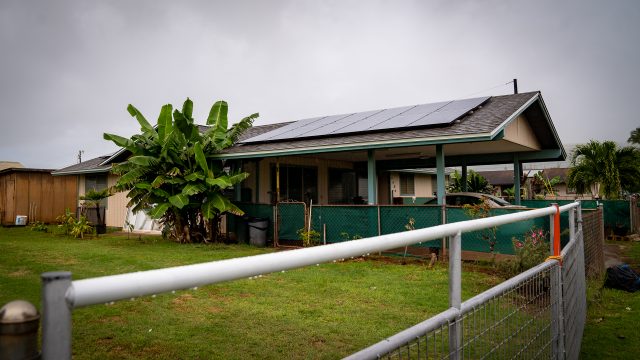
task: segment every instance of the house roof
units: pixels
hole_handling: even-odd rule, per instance
[[[568,176],[569,169],[567,168],[547,168],[542,171],[542,175],[546,177],[550,180],[556,177],[556,176],[560,178],[562,181],[562,183],[565,183]]]
[[[0,170],[8,169],[11,168],[15,169],[16,168],[24,168],[24,167],[20,162],[8,161],[0,161]]]
[[[39,173],[50,173],[54,170],[52,169],[43,169],[29,168],[20,167],[16,168],[7,168],[0,170],[0,175],[2,174],[6,174],[18,172]]]
[[[514,185],[514,174],[513,170],[505,170],[501,171],[488,171],[476,172],[483,177],[492,185]]]
[[[76,164],[57,170],[52,172],[52,175],[56,176],[59,175],[70,175],[77,174],[94,173],[109,172],[111,168],[111,164],[103,164],[104,161],[113,155],[106,155],[98,157]]]
[[[504,149],[498,154],[488,155],[468,146],[473,143],[480,147],[490,143],[499,142],[505,135],[505,128],[524,113],[533,134],[539,142],[540,150],[536,151],[528,150],[520,156],[520,162],[564,160],[566,154],[547,111],[539,91],[524,93],[491,97],[479,107],[467,113],[450,123],[409,129],[405,128],[365,131],[358,133],[319,136],[307,138],[245,143],[243,141],[293,123],[288,122],[251,127],[240,137],[237,144],[215,156],[224,159],[245,159],[281,156],[342,156],[345,160],[355,161],[366,160],[366,151],[379,149],[396,152],[385,155],[387,160],[376,151],[382,169],[427,168],[435,164],[435,154],[426,154],[423,150],[433,150],[435,144],[461,145],[457,147],[458,155],[451,152],[447,154],[447,166],[457,166],[461,164],[476,165],[513,162],[513,152],[513,148]],[[77,174],[95,172],[109,172],[112,163],[119,161],[127,156],[126,150],[122,149],[116,153],[96,158],[55,171],[54,175]],[[200,125],[200,130],[204,131],[208,127]]]
[[[243,141],[265,132],[284,126],[291,123],[272,124],[270,129],[259,127],[254,128],[255,132],[248,132],[242,136],[234,147],[225,150],[219,157],[224,158],[243,158],[310,154],[341,151],[412,146],[417,145],[439,144],[496,140],[501,136],[505,126],[519,115],[526,111],[533,131],[541,143],[542,149],[557,149],[558,157],[563,159],[566,155],[549,117],[539,92],[524,93],[491,97],[482,106],[450,124],[444,126],[407,129],[403,128],[380,131],[365,131],[360,133],[331,136],[327,135],[310,138],[244,143]]]

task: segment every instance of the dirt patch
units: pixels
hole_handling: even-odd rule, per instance
[[[32,274],[32,272],[26,269],[21,269],[8,273],[8,276],[11,277],[16,278],[25,277]]]
[[[108,317],[104,317],[96,319],[95,322],[99,323],[108,324],[124,324],[127,322],[120,316],[110,316]],[[110,339],[112,338],[107,338]]]

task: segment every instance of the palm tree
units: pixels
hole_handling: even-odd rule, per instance
[[[639,127],[632,131],[631,130],[630,136],[627,141],[628,142],[636,145],[640,145],[640,127]]]
[[[616,199],[620,196],[622,191],[633,191],[637,189],[640,176],[640,152],[635,147],[627,147],[619,148],[615,142],[611,141],[600,142],[592,140],[585,144],[577,145],[571,157],[571,168],[567,179],[569,187],[575,188],[577,193],[583,194],[588,191],[594,195],[602,196],[608,199]]]

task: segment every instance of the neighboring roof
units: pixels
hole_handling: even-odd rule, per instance
[[[111,168],[111,164],[102,164],[105,160],[111,157],[111,155],[107,155],[95,158],[76,164],[57,170],[52,172],[52,175],[56,176],[61,175],[70,175],[75,174],[94,173],[109,172]]]
[[[492,185],[514,185],[514,174],[513,170],[508,170],[504,171],[488,171],[476,172],[483,177]]]
[[[389,170],[390,172],[407,173],[421,174],[432,175],[436,175],[437,173],[437,169],[428,169],[425,168],[421,169],[405,169],[393,170]],[[445,175],[449,175],[455,172],[454,168],[445,167]]]
[[[405,146],[493,140],[499,138],[506,125],[526,110],[532,122],[531,126],[543,149],[559,149],[563,160],[566,156],[539,92],[517,94],[491,97],[478,109],[467,114],[458,120],[444,126],[407,129],[391,129],[383,131],[367,131],[356,134],[347,134],[335,136],[322,136],[311,138],[254,143],[243,143],[243,140],[255,137],[256,133],[246,133],[239,139],[238,144],[224,151],[220,158],[243,158],[326,152],[398,147]],[[291,123],[271,124],[273,130]],[[263,133],[268,131],[261,126],[253,129]]]
[[[569,169],[567,168],[547,168],[542,171],[542,176],[546,177],[550,180],[556,177],[560,177],[563,183],[567,181],[566,180],[568,176]]]
[[[0,161],[0,170],[2,170],[10,168],[16,169],[17,168],[24,168],[24,167],[20,162],[6,161]]]
[[[54,170],[52,169],[43,169],[27,168],[22,167],[18,168],[7,168],[0,170],[0,174],[5,174],[18,172],[39,173],[50,173]]]

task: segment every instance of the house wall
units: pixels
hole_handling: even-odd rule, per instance
[[[400,193],[400,186],[399,173],[393,171],[390,175],[390,184],[392,197],[433,197],[433,192],[437,190],[433,186],[435,176],[428,174],[414,174],[414,196],[402,196]]]
[[[106,220],[105,222],[107,227],[114,227],[123,228],[127,215],[128,210],[127,207],[128,200],[126,196],[128,192],[120,192],[111,196],[107,199]],[[79,198],[86,193],[85,184],[85,175],[77,175],[77,190],[78,196],[77,207],[81,206],[82,202]],[[107,186],[110,187],[114,186],[119,177],[110,173],[107,178]],[[71,176],[60,176],[63,177],[73,177]]]
[[[271,198],[269,192],[271,189],[271,166],[276,164],[279,160],[280,165],[290,165],[316,167],[318,171],[318,200],[320,204],[326,204],[328,197],[328,168],[353,169],[353,164],[345,161],[331,160],[302,157],[284,157],[279,159],[273,158],[262,159],[259,163],[259,194],[258,203],[269,203]],[[243,165],[243,170],[250,173],[250,176],[243,182],[242,187],[251,189],[252,198],[255,203],[256,180],[255,177],[255,162],[248,162]]]
[[[532,149],[539,150],[542,148],[538,140],[534,134],[531,127],[526,119],[525,115],[520,115],[512,122],[506,126],[504,139],[511,142],[526,146]]]
[[[49,223],[54,223],[57,216],[64,214],[66,208],[73,210],[77,200],[77,181],[75,177],[53,177],[50,173],[42,172],[13,172],[0,175],[0,222],[5,225],[14,224],[16,215],[29,216],[28,222],[38,221]]]
[[[106,214],[106,225],[110,227],[123,227],[127,216],[128,210],[127,206],[128,202],[127,193],[129,192],[118,192],[108,198],[108,202]],[[118,176],[110,174],[108,177],[107,182],[109,187],[114,186],[118,179]]]

